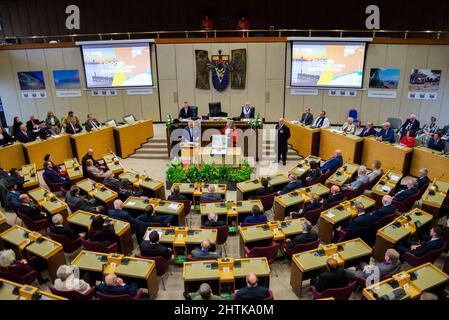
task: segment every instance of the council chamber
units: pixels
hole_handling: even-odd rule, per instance
[[[198,14],[201,28],[191,24],[188,31],[164,31],[164,21],[140,33],[123,23],[123,31],[104,23],[103,30],[81,26],[82,32],[57,33],[43,24],[35,31],[24,28],[23,18],[36,26],[36,18],[11,5],[0,7],[2,26],[0,57],[0,300],[367,300],[447,300],[449,275],[449,31],[413,32],[413,26],[389,32],[343,30],[297,27],[280,28],[262,24],[266,16],[258,9],[240,11],[234,21],[213,4]],[[60,14],[76,27],[77,9]],[[83,16],[89,9],[85,3],[78,8],[82,23],[95,24]],[[50,10],[51,2],[45,1],[39,12]]]

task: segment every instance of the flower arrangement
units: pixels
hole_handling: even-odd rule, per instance
[[[256,117],[254,119],[250,119],[248,122],[249,127],[252,129],[261,129],[263,126],[263,122],[262,118],[261,118],[259,113],[257,113]]]

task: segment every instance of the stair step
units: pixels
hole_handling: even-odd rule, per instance
[[[137,154],[167,154],[167,150],[166,148],[164,149],[160,148],[162,149],[140,149],[135,152]]]
[[[142,149],[158,149],[165,148],[165,149],[167,148],[167,144],[157,143],[159,144],[150,144],[144,145],[143,144]]]
[[[154,156],[146,155],[134,155],[129,158],[135,159],[139,159],[156,160],[167,160],[169,159],[167,155],[163,156],[164,155],[152,155]]]
[[[167,140],[168,139],[151,139],[147,142],[150,143],[154,143],[152,142],[156,143],[160,143],[165,142],[166,144]]]

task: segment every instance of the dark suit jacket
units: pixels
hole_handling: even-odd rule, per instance
[[[326,199],[324,199],[323,204],[323,205],[328,207],[332,204],[340,201],[343,200],[344,196],[345,195],[341,192],[340,192],[333,195],[332,194]]]
[[[378,221],[385,217],[386,216],[388,216],[392,214],[396,211],[396,209],[394,205],[390,204],[390,205],[380,207],[379,209],[371,214],[371,220],[373,223]]]
[[[322,206],[322,204],[318,202],[316,203],[310,202],[312,203],[310,203],[304,207],[304,208],[302,212],[302,214],[305,214],[310,211],[317,209]]]
[[[278,148],[281,150],[287,150],[288,146],[288,140],[291,136],[290,129],[284,124],[281,129],[279,124],[276,125],[277,134],[277,138]]]
[[[189,106],[186,114],[186,111],[185,113],[184,107],[182,107],[179,113],[179,118],[181,119],[185,119],[193,117],[193,109]]]
[[[346,231],[345,241],[346,240],[348,240],[360,237],[369,233],[373,225],[372,222],[370,214],[366,213],[362,215],[355,218],[351,221],[342,229]]]
[[[333,288],[341,288],[347,286],[351,280],[346,272],[341,266],[336,269],[331,271],[324,272],[320,276],[316,278],[313,284],[316,287],[317,291],[321,293],[328,289]]]
[[[40,121],[36,119],[32,120],[34,121],[31,120],[27,121],[26,126],[28,131],[31,132],[33,131],[34,127],[34,125],[39,125]]]
[[[303,184],[301,180],[296,180],[296,181],[288,183],[281,191],[281,194],[285,194],[292,191],[297,189],[302,188]]]
[[[291,249],[295,247],[296,245],[301,244],[305,244],[313,242],[317,240],[318,238],[318,236],[316,232],[312,231],[308,233],[301,233],[297,235],[292,239],[286,243],[287,247]]]
[[[130,213],[124,210],[120,210],[112,209],[108,211],[108,214],[111,218],[120,220],[128,222],[133,225],[136,224],[136,219],[134,219]]]
[[[137,287],[133,285],[115,286],[107,286],[106,284],[102,283],[97,288],[97,290],[101,293],[109,295],[125,295],[127,294],[131,296],[135,296],[137,293],[138,289]]]
[[[274,189],[270,186],[266,187],[265,189],[265,187],[258,189],[255,194],[255,197],[260,197],[272,194],[273,192],[274,194]]]
[[[22,203],[19,207],[19,212],[27,216],[31,219],[35,221],[41,220],[46,218],[41,214],[41,212],[37,207],[22,205]]]
[[[235,296],[235,300],[263,300],[269,297],[270,293],[268,288],[261,286],[257,286],[255,287],[245,287],[237,291],[236,295]]]
[[[244,223],[263,223],[267,221],[267,218],[265,214],[261,214],[257,215],[252,215],[245,218]]]
[[[443,247],[445,242],[441,239],[434,239],[436,240],[429,241],[422,243],[419,247],[414,250],[410,250],[409,252],[417,257],[421,257],[430,252],[431,251],[436,250]]]
[[[407,130],[407,126],[411,123],[411,120],[409,119],[407,119],[401,127],[400,130],[401,137],[406,134]],[[416,136],[416,134],[420,127],[420,123],[418,120],[414,120],[414,121],[409,130],[413,132]]]
[[[216,221],[212,221],[208,220],[204,222],[203,226],[208,227],[216,227],[223,226],[225,223],[225,221],[223,221],[219,220],[215,222]]]
[[[206,192],[201,195],[200,201],[214,201],[218,202],[222,201],[222,197],[221,195],[217,193],[212,193]]]
[[[18,132],[15,137],[19,142],[26,143],[31,142],[35,140],[33,134],[29,132],[28,131],[26,136],[22,131]]]
[[[147,240],[143,240],[140,246],[140,251],[142,256],[149,257],[155,257],[159,256],[163,257],[168,260],[171,258],[172,254],[168,249],[169,248],[161,244],[152,244]]]
[[[241,113],[239,118],[242,119],[247,118],[252,119],[250,118],[255,118],[255,109],[254,107],[250,108],[250,111],[248,115],[249,116],[245,116],[244,109],[246,107],[242,106]]]
[[[50,168],[45,168],[44,171],[43,175],[52,182],[55,183],[61,183],[65,181],[56,171]]]
[[[80,236],[69,229],[62,226],[56,226],[52,225],[54,226],[50,226],[50,231],[55,234],[64,236],[69,239],[69,240],[74,241],[80,238]]]
[[[433,140],[435,139],[430,139],[428,143],[428,148],[438,151],[443,151],[445,148],[445,142],[441,139],[440,139],[437,141]]]
[[[71,134],[79,133],[83,130],[82,129],[81,125],[77,123],[78,124],[73,125],[75,128],[75,130],[73,130],[72,125],[69,123],[65,128],[66,133]]]
[[[177,194],[179,195],[174,194],[170,194],[172,195],[168,196],[167,200],[174,201],[182,201],[189,200],[182,194]]]
[[[393,200],[394,200],[398,202],[402,202],[406,200],[408,198],[416,194],[419,191],[415,188],[411,188],[413,189],[406,189],[399,192],[394,196]]]
[[[99,242],[107,246],[115,242],[118,242],[118,238],[116,234],[115,235],[114,227],[111,225],[104,225],[101,231],[94,234],[90,232],[90,241],[95,242]]]
[[[377,133],[377,131],[373,128],[369,129],[368,131],[366,127],[365,127],[359,135],[359,137],[366,137],[374,135],[378,134]]]
[[[20,262],[16,262],[16,263],[10,266],[5,268],[0,266],[0,272],[8,274],[12,275],[10,276],[21,277],[26,276],[26,275],[34,270],[32,267],[27,264],[22,263]]]
[[[3,135],[3,139],[0,140],[0,146],[3,146],[9,143],[12,143],[13,141],[12,137],[5,131],[1,134]]]
[[[85,127],[86,131],[91,132],[94,127],[94,125],[90,122],[93,121],[95,125],[99,128],[100,127],[100,123],[95,119],[91,120],[87,120],[85,123]]]
[[[333,157],[326,161],[320,169],[322,173],[324,173],[328,170],[332,171],[342,166],[343,164],[343,158],[340,156],[336,156],[338,157]]]
[[[302,123],[308,126],[309,124],[310,126],[313,122],[313,115],[310,113],[303,113],[300,120],[300,123]]]
[[[376,135],[376,137],[381,137],[382,139],[382,141],[387,141],[394,144],[395,140],[394,130],[390,128],[387,132],[383,127]]]
[[[416,180],[417,184],[417,188],[420,189],[421,189],[421,187],[427,186],[429,185],[431,181],[430,180],[427,176],[423,176],[425,177],[419,178]]]

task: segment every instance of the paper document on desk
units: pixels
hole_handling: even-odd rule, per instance
[[[136,204],[136,202],[134,201],[130,201],[126,204],[130,206],[135,206]]]
[[[335,214],[331,213],[333,212],[328,212],[327,215],[330,219],[331,218],[335,217]]]
[[[400,178],[400,177],[395,175],[391,175],[390,177],[390,181],[391,180],[394,182],[398,182]]]
[[[179,204],[177,203],[173,203],[169,204],[167,208],[173,210],[177,210],[179,206]]]

